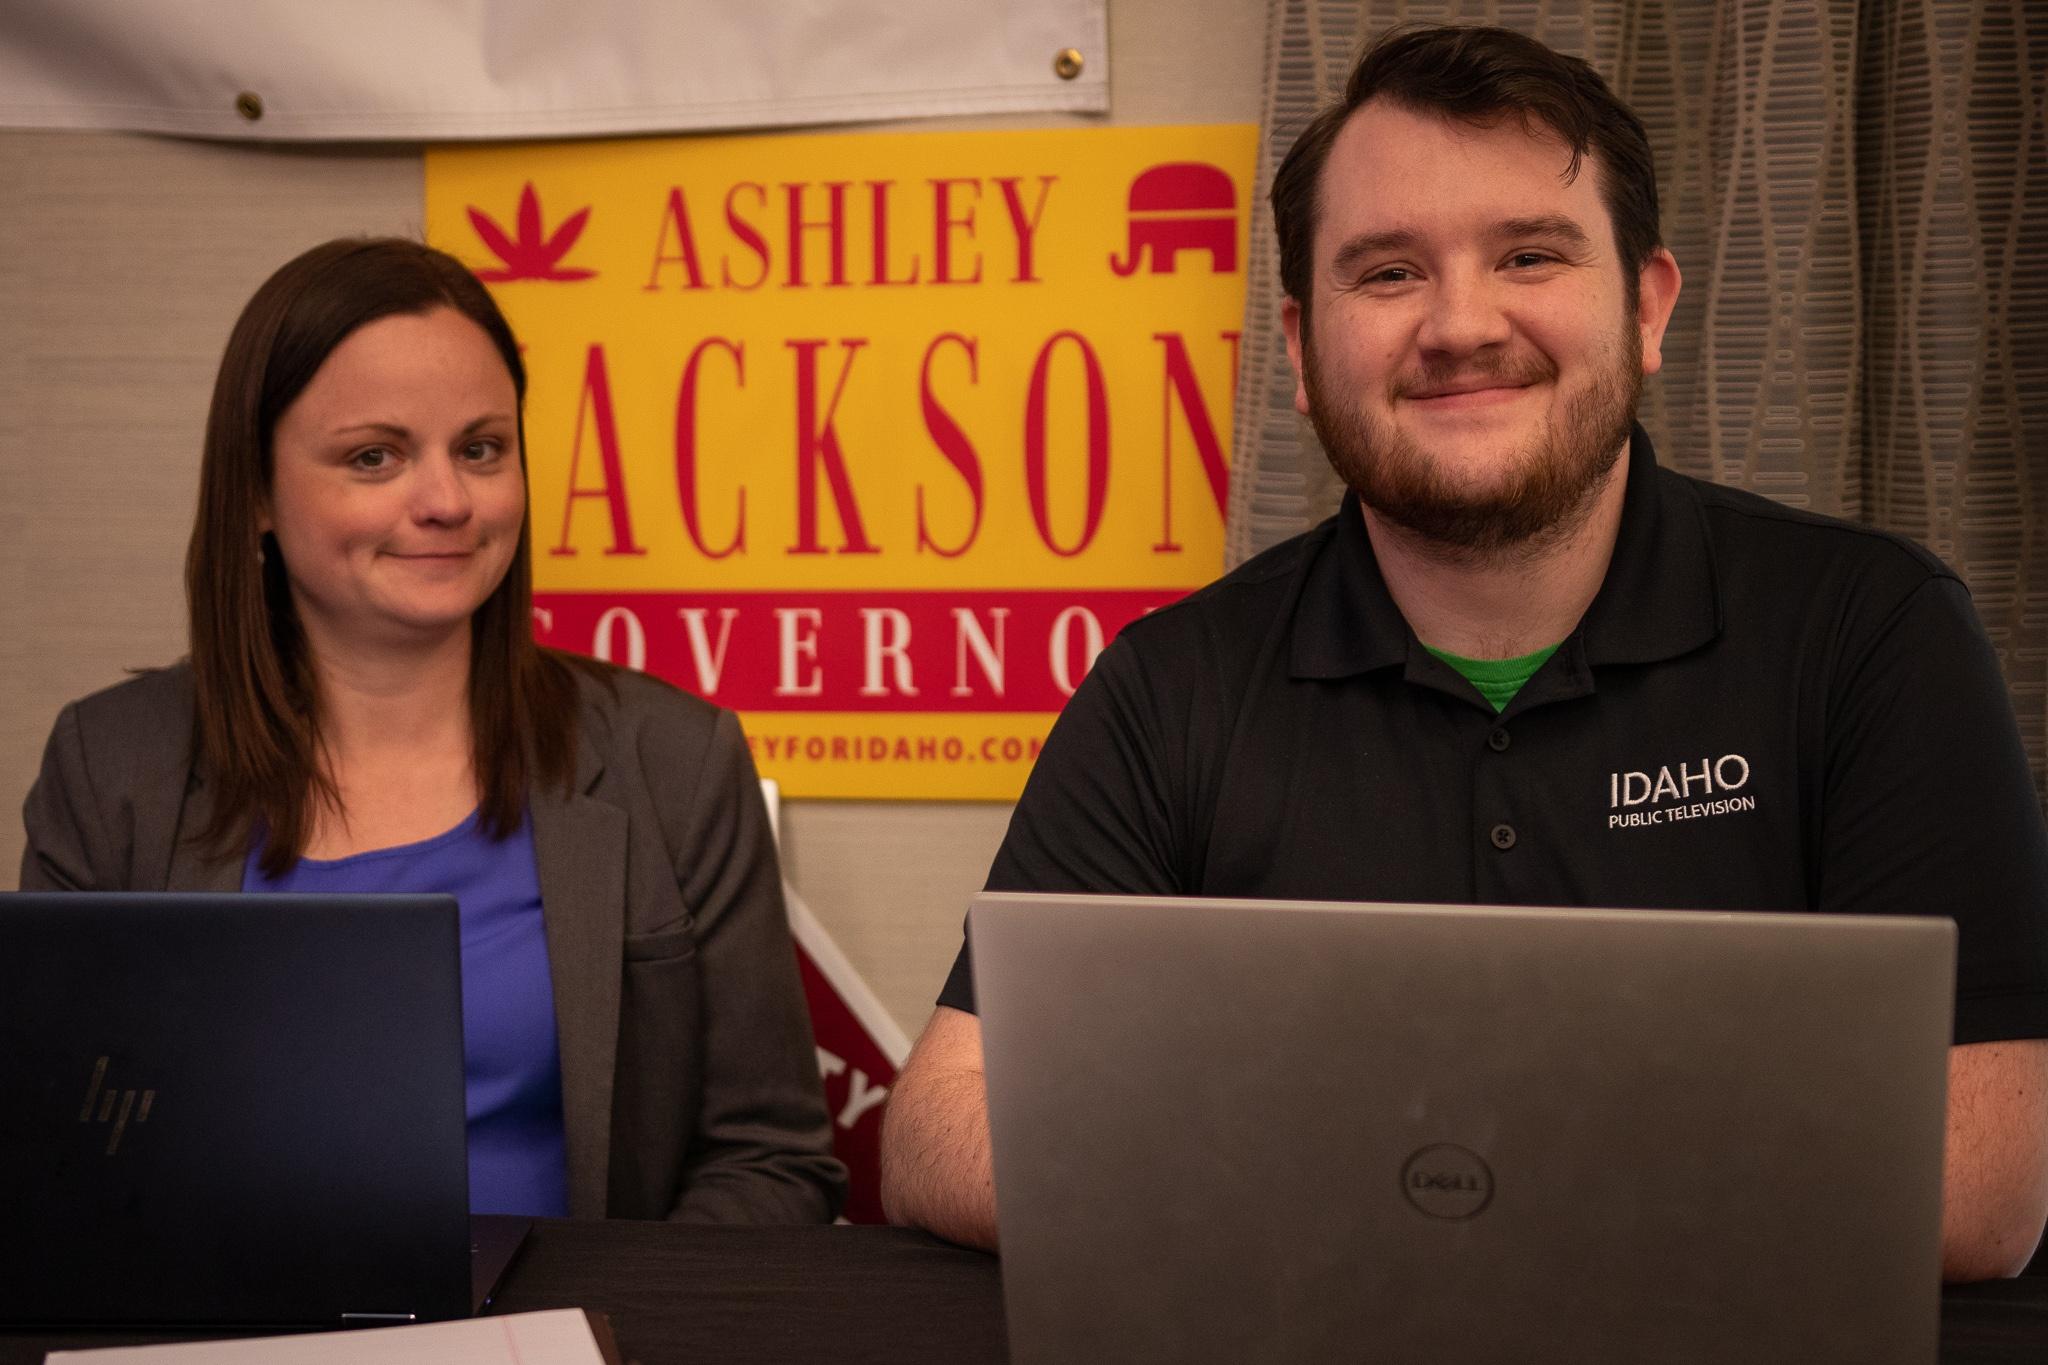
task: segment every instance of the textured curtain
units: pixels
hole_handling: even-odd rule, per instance
[[[2048,0],[1465,0],[1270,0],[1259,180],[1227,536],[1232,565],[1330,514],[1342,490],[1292,404],[1293,383],[1278,322],[1276,257],[1263,193],[1287,147],[1318,105],[1337,93],[1359,46],[1396,22],[1469,22],[1508,25],[1591,61],[1643,118],[1657,156],[1664,235],[1686,282],[1665,346],[1665,370],[1646,384],[1642,417],[1668,467],[1907,534],[1933,550],[1965,576],[2005,668],[2038,790],[2048,772]]]

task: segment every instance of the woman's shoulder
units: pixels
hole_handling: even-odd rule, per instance
[[[165,667],[150,669],[70,703],[67,707],[81,733],[94,739],[139,747],[174,749],[181,753],[189,752],[195,706],[193,676],[189,664],[181,662]]]
[[[83,818],[76,813],[91,808],[110,821],[114,810],[125,808],[129,837],[157,827],[170,828],[191,778],[195,748],[195,714],[190,669],[180,664],[143,673],[67,704],[57,716],[45,746],[41,770],[23,813],[33,843],[50,837],[54,826]]]
[[[580,730],[600,752],[625,747],[646,751],[649,745],[699,750],[727,727],[737,735],[737,724],[729,711],[655,676],[578,656],[558,655],[576,678]]]

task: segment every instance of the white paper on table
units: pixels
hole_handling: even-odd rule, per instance
[[[606,1365],[585,1313],[574,1308],[453,1322],[257,1338],[50,1352],[44,1365],[226,1365]]]

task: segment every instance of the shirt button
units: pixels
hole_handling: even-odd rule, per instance
[[[1505,823],[1494,825],[1490,833],[1491,842],[1498,849],[1504,851],[1511,849],[1517,841],[1517,834],[1513,827]]]
[[[1487,742],[1490,748],[1496,752],[1504,751],[1509,748],[1511,741],[1509,733],[1505,729],[1497,728],[1490,732]]]

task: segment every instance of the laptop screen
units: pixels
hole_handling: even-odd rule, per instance
[[[1024,1364],[1083,1358],[1129,1361],[1391,1360],[1932,1361],[1938,1320],[1941,1161],[1955,933],[1948,920],[1417,906],[1319,905],[988,894],[971,909],[1012,1356]]]
[[[295,897],[165,894],[0,894],[0,1201],[11,1230],[0,1249],[0,1320],[15,1322],[288,1325],[462,1317],[471,1307],[458,914],[452,897]]]

